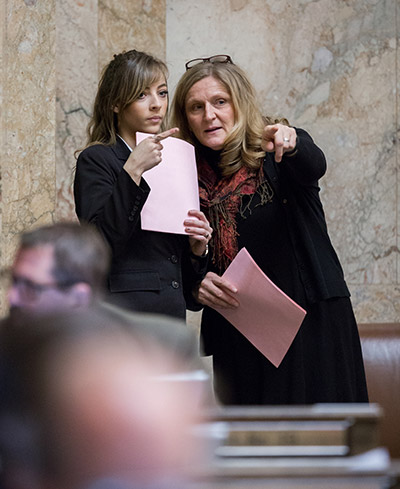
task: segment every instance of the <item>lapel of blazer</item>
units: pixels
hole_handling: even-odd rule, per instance
[[[111,147],[114,153],[118,159],[124,162],[128,159],[130,154],[130,150],[129,149],[125,143],[121,138],[117,136],[117,140],[115,145]]]

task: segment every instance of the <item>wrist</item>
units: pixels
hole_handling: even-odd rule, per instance
[[[144,172],[143,170],[136,159],[132,156],[132,152],[130,156],[128,159],[125,163],[123,167],[126,172],[128,173],[132,180],[133,180],[139,185],[143,174]]]
[[[203,254],[199,255],[195,254],[192,250],[190,254],[192,258],[199,259],[206,257],[208,255],[209,249],[208,245],[207,243],[204,251]]]

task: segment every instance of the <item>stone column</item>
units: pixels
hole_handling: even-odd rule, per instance
[[[55,196],[55,102],[56,90],[55,45],[56,32],[55,17],[55,0],[49,0],[42,2],[35,0],[9,0],[1,3],[2,14],[0,22],[2,31],[1,42],[1,85],[2,101],[1,124],[2,153],[1,168],[1,217],[2,221],[1,246],[1,267],[9,265],[14,254],[18,234],[34,225],[49,222],[54,218],[56,201]],[[4,290],[2,290],[0,308],[4,312]]]

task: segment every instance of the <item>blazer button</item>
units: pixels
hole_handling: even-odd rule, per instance
[[[285,198],[282,200],[283,204],[287,204],[287,202],[288,202],[286,198]]]
[[[128,220],[132,222],[133,220],[134,222],[134,216],[130,215],[128,218]]]
[[[171,262],[174,264],[178,263],[178,257],[176,255],[172,255],[171,258]]]
[[[179,284],[178,282],[174,280],[174,281],[171,282],[171,284],[172,288],[177,289],[179,288]]]

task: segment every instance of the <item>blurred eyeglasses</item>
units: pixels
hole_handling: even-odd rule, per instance
[[[214,56],[202,58],[196,58],[189,61],[185,64],[186,71],[199,64],[208,62],[211,63],[229,63],[233,64],[233,62],[230,56],[228,55],[214,55]]]
[[[1,279],[6,282],[8,289],[14,288],[18,289],[19,294],[24,301],[31,303],[37,302],[45,292],[52,290],[57,290],[62,291],[67,289],[76,283],[76,281],[72,281],[61,283],[54,282],[42,283],[38,283],[24,277],[14,275],[10,269],[1,270],[0,275]]]

